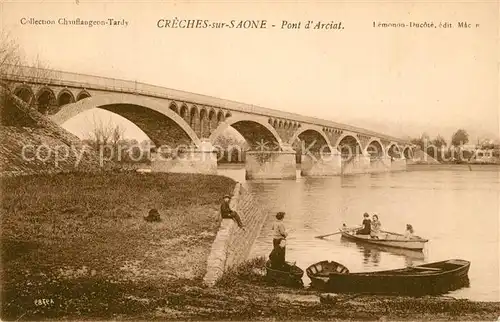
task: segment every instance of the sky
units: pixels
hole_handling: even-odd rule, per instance
[[[417,136],[424,132],[432,136],[440,134],[448,140],[457,128],[467,129],[473,141],[479,137],[499,138],[498,21],[498,1],[480,2],[360,2],[337,1],[328,3],[254,2],[145,2],[79,1],[40,2],[6,1],[0,4],[0,26],[11,34],[21,46],[28,60],[37,57],[51,68],[81,73],[132,80],[218,97],[359,126],[400,137]],[[266,29],[189,29],[157,28],[158,19],[208,19],[212,21],[266,20],[277,27]],[[22,25],[21,18],[52,19],[126,19],[129,23],[127,27],[45,26]],[[342,22],[343,30],[280,29],[283,20],[291,22],[307,21]],[[454,28],[373,28],[373,23],[408,22],[450,22]],[[79,115],[64,125],[75,133],[88,133],[90,115]],[[127,136],[140,136],[139,132],[128,124]],[[458,21],[470,22],[473,28],[457,28]],[[104,113],[97,113],[101,117],[110,118]]]

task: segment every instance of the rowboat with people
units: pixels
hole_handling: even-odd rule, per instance
[[[345,238],[359,242],[363,242],[383,246],[405,249],[421,251],[424,247],[428,240],[418,236],[414,235],[414,230],[411,224],[406,224],[406,231],[404,235],[398,233],[381,230],[382,224],[377,213],[372,214],[372,220],[366,211],[363,215],[362,225],[354,227],[348,228],[344,222],[343,226],[338,232],[324,235],[316,236],[316,238],[324,238],[328,236],[332,236],[337,234],[341,234]]]
[[[419,295],[442,294],[468,285],[468,273],[471,262],[461,259],[452,259],[443,261],[408,267],[397,269],[381,271],[352,273],[343,265],[334,261],[322,261],[309,266],[306,270],[307,275],[311,280],[311,286],[322,291],[340,293],[396,294]]]
[[[382,252],[389,253],[393,255],[402,257],[406,259],[417,260],[417,261],[424,260],[426,256],[422,250],[417,250],[386,246],[382,245],[373,244],[373,243],[360,242],[349,239],[342,236],[340,239],[340,244],[346,246],[356,247],[360,252],[364,253],[368,252],[369,253]]]
[[[407,236],[398,233],[385,231],[381,231],[375,236],[370,234],[366,235],[362,234],[356,234],[357,227],[352,228],[343,227],[339,229],[342,236],[346,238],[357,242],[361,242],[373,244],[382,246],[399,248],[413,250],[417,250],[421,251],[424,247],[428,240],[418,236],[412,236],[408,238]]]

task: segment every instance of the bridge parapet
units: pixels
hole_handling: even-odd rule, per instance
[[[236,111],[243,113],[265,116],[273,119],[273,125],[284,141],[291,137],[300,126],[306,124],[318,125],[334,131],[348,131],[371,137],[376,137],[403,144],[407,141],[365,129],[344,124],[301,115],[228,100],[221,99],[209,96],[171,89],[135,81],[117,79],[62,71],[25,67],[20,67],[24,71],[13,74],[1,75],[4,81],[26,84],[44,84],[50,86],[58,86],[62,88],[76,88],[87,91],[95,90],[118,93],[126,93],[159,98],[202,106],[208,110],[207,117],[210,109],[223,109],[229,112]],[[202,137],[206,135],[206,129],[196,122],[193,126],[196,133]],[[278,120],[282,123],[282,127],[274,125],[274,120]],[[339,133],[334,132],[328,136],[334,136]],[[73,91],[73,96],[78,95]],[[45,75],[40,77],[35,75]]]

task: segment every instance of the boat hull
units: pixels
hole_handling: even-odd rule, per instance
[[[295,287],[302,287],[303,285],[302,277],[304,273],[302,269],[295,265],[287,263],[285,268],[280,269],[276,269],[271,267],[271,262],[269,261],[265,264],[266,270],[266,280],[270,283],[288,286]]]
[[[434,295],[441,294],[469,285],[468,272],[471,263],[461,260],[453,260],[421,265],[410,268],[389,271],[362,273],[346,273],[342,274],[338,273],[320,274],[311,274],[308,267],[308,276],[311,278],[311,287],[324,291],[338,293],[353,293],[386,294],[411,295],[419,296],[424,295]],[[408,274],[404,274],[405,270],[414,273]]]
[[[372,244],[387,247],[406,249],[413,250],[422,251],[428,241],[428,240],[419,238],[421,239],[408,240],[401,238],[398,239],[394,238],[387,239],[383,237],[387,236],[387,234],[381,234],[381,238],[377,239],[372,237],[368,235],[356,235],[350,232],[343,231],[342,234],[343,237],[354,241]]]
[[[347,245],[351,246],[354,244],[359,249],[363,252],[367,251],[371,254],[373,252],[381,252],[379,251],[390,253],[397,256],[401,256],[407,259],[416,260],[420,261],[425,259],[425,253],[420,249],[410,249],[380,245],[369,243],[364,242],[360,242],[350,239],[346,238],[342,236],[340,240],[342,245]]]

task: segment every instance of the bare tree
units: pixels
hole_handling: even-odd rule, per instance
[[[214,145],[217,149],[218,157],[219,162],[242,162],[243,158],[244,152],[250,148],[244,138],[233,128],[229,128],[220,135],[215,139]]]
[[[115,146],[123,139],[124,129],[122,126],[118,125],[114,125],[112,129],[111,136],[111,143],[114,147]]]
[[[445,139],[440,135],[438,134],[436,138],[431,141],[432,144],[441,149],[442,148],[444,147],[445,148],[447,144]]]
[[[38,55],[31,61],[25,58],[23,51],[19,45],[9,33],[5,31],[0,31],[0,80],[2,84],[13,91],[15,86],[8,86],[15,82],[36,83],[48,83],[50,79],[57,78],[56,72],[47,68],[46,64],[42,62]],[[55,97],[50,97],[54,95],[42,95],[38,103],[28,90],[13,93],[30,106],[35,107],[42,112],[48,112],[51,106],[55,104]]]
[[[6,31],[0,31],[0,75],[5,75],[15,73],[15,68],[21,64],[22,60],[22,56],[21,51],[19,46]]]
[[[87,140],[91,142],[97,149],[101,146],[106,146],[110,145],[115,147],[123,137],[124,131],[123,127],[112,122],[110,117],[107,122],[104,122],[102,118],[97,118],[93,114],[92,126],[91,130],[87,135]]]

